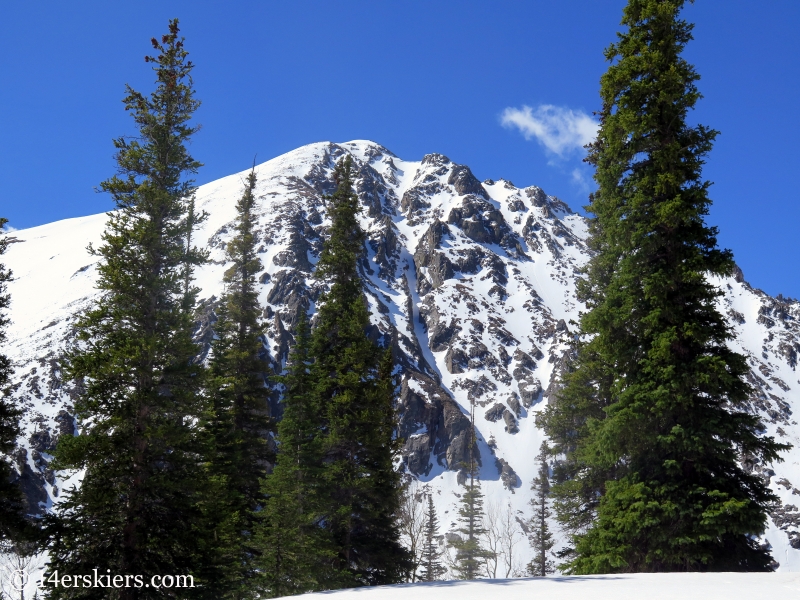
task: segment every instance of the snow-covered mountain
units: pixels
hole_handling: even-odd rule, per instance
[[[489,500],[526,513],[535,455],[544,436],[533,421],[554,388],[581,304],[575,298],[576,270],[587,261],[586,221],[562,202],[537,187],[519,188],[504,180],[479,182],[468,168],[436,153],[406,162],[373,141],[311,144],[257,166],[258,236],[264,271],[259,277],[270,361],[277,370],[290,350],[298,306],[312,310],[321,290],[312,273],[328,224],[324,195],[334,191],[332,175],[336,160],[351,153],[357,170],[357,191],[363,206],[362,224],[369,237],[363,267],[375,336],[392,340],[398,352],[402,383],[399,398],[400,434],[406,441],[399,468],[433,490],[444,533],[455,524],[459,471],[468,454],[469,410],[474,403],[483,488]],[[16,363],[16,396],[25,407],[24,429],[15,458],[30,505],[44,510],[51,506],[66,482],[47,465],[58,437],[78,430],[73,415],[74,385],[61,379],[59,355],[74,337],[71,325],[77,312],[89,305],[95,295],[96,260],[85,251],[88,243],[98,244],[107,217],[103,214],[66,220],[10,234],[12,243],[3,259],[13,271],[9,357]],[[800,301],[771,297],[748,285],[741,274],[717,283],[725,293],[719,304],[739,334],[734,346],[749,357],[754,392],[750,408],[762,416],[768,433],[794,445],[782,464],[750,466],[769,480],[782,502],[775,510],[766,536],[781,570],[800,570],[800,428],[793,413],[800,410],[800,376],[795,372],[800,344]],[[202,290],[197,335],[206,351],[226,264],[224,246],[233,234],[236,201],[242,193],[244,172],[199,187],[196,205],[210,215],[195,238],[208,247],[212,261],[197,272],[197,283]],[[527,559],[524,541],[519,547],[521,566]]]

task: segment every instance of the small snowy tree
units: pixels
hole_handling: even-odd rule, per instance
[[[421,580],[426,581],[433,581],[438,579],[448,571],[442,564],[441,559],[442,553],[438,546],[439,529],[438,524],[438,520],[434,506],[432,494],[428,493],[428,504],[426,517],[424,522],[422,555],[421,562],[422,569]]]
[[[425,519],[425,511],[422,500],[422,495],[417,480],[413,480],[404,487],[399,513],[401,542],[409,552],[412,563],[412,567],[409,571],[407,579],[412,582],[417,581],[417,571],[423,562],[423,550]]]
[[[531,487],[533,496],[530,502],[534,512],[530,522],[530,529],[529,540],[534,552],[534,557],[528,565],[528,571],[531,576],[538,577],[543,577],[554,572],[556,565],[548,558],[548,554],[555,542],[549,530],[548,521],[551,515],[549,504],[550,487],[549,470],[547,459],[549,452],[547,445],[543,442],[537,457],[539,464],[538,476],[533,479]]]
[[[514,550],[517,544],[525,537],[516,515],[510,504],[506,506],[506,510],[499,515],[499,525],[500,534],[499,545],[505,571],[504,578],[521,576],[522,565],[518,562]]]
[[[459,511],[461,527],[456,530],[460,535],[460,539],[451,543],[456,551],[454,570],[458,578],[469,580],[477,578],[483,564],[492,557],[493,553],[482,546],[480,539],[486,535],[486,530],[483,525],[484,516],[483,505],[483,498],[477,473],[474,450],[475,444],[474,409],[471,421],[471,438],[469,448],[469,482],[466,490],[461,498],[461,507]]]
[[[499,503],[490,501],[487,505],[485,520],[485,538],[487,548],[491,555],[485,561],[484,566],[487,577],[496,579],[498,576],[508,578],[522,575],[522,566],[516,557],[514,550],[518,543],[525,537],[513,509],[510,504],[506,504],[504,509]]]

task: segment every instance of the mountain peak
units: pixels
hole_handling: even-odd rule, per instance
[[[479,181],[468,167],[435,153],[407,162],[373,141],[357,140],[341,143],[317,141],[257,165],[258,222],[255,232],[264,269],[258,278],[266,330],[265,359],[280,372],[292,344],[298,309],[313,315],[323,284],[312,277],[330,223],[324,196],[334,190],[333,171],[336,161],[348,154],[354,158],[355,187],[363,207],[360,218],[368,237],[361,267],[372,324],[368,335],[394,345],[401,383],[398,400],[399,434],[405,441],[398,468],[435,490],[439,515],[454,514],[460,471],[469,450],[469,414],[474,406],[482,480],[487,497],[527,512],[528,484],[535,474],[534,456],[544,438],[533,417],[557,390],[574,332],[569,330],[583,308],[575,293],[575,281],[588,258],[586,219],[537,186],[518,188],[505,179]],[[75,384],[62,380],[59,359],[63,349],[75,343],[72,320],[96,298],[96,259],[85,251],[88,242],[99,245],[107,216],[95,215],[18,231],[4,259],[13,272],[9,355],[15,364],[16,400],[25,407],[24,430],[15,459],[32,510],[46,510],[61,498],[58,491],[81,476],[50,471],[49,457],[59,436],[73,434]],[[800,305],[753,291],[738,276],[715,282],[724,293],[719,305],[739,336],[733,344],[752,362],[752,410],[763,416],[769,433],[800,447],[800,430],[794,416],[800,384],[795,370],[800,344]],[[209,250],[211,262],[196,271],[196,284],[202,289],[197,318],[201,357],[207,350],[225,270],[229,267],[224,248],[234,234],[235,204],[241,193],[247,170],[199,187],[197,207],[210,215],[193,238]],[[770,479],[782,503],[766,534],[780,563],[799,555],[800,450],[793,450],[782,465],[751,467]]]

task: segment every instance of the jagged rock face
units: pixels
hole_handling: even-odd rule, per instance
[[[372,321],[368,336],[393,348],[398,374],[398,434],[404,442],[396,467],[438,489],[437,510],[453,509],[454,495],[440,492],[456,489],[472,459],[478,466],[486,493],[527,511],[528,484],[536,473],[535,456],[543,437],[532,418],[557,390],[580,305],[575,296],[575,276],[588,257],[585,219],[538,187],[518,188],[506,180],[479,182],[468,167],[431,153],[418,162],[404,161],[372,141],[343,144],[319,143],[298,149],[258,166],[258,251],[264,270],[258,277],[265,329],[263,358],[269,370],[280,371],[294,342],[293,333],[300,310],[313,315],[323,287],[312,275],[330,224],[324,197],[335,189],[332,175],[335,162],[350,153],[356,166],[355,186],[362,204],[361,223],[368,236],[361,268]],[[99,244],[106,216],[96,215],[12,233],[15,240],[4,259],[14,272],[9,355],[15,362],[15,397],[25,409],[24,432],[14,459],[32,512],[44,510],[58,497],[58,489],[79,480],[79,475],[52,472],[48,466],[56,439],[80,429],[73,417],[73,400],[81,391],[80,383],[61,380],[60,355],[74,340],[71,322],[95,297],[96,266],[85,250],[86,243]],[[771,297],[748,286],[740,270],[733,277],[715,282],[724,293],[719,302],[739,338],[732,343],[752,364],[750,408],[764,418],[768,433],[800,447],[800,430],[795,419],[800,381],[795,373],[800,345],[800,302]],[[210,263],[197,271],[197,284],[202,290],[197,316],[198,361],[207,359],[226,265],[224,249],[234,232],[235,204],[242,191],[242,173],[200,187],[196,205],[211,215],[194,237],[210,251]],[[781,465],[749,465],[769,480],[781,499],[767,536],[774,548],[789,551],[800,545],[795,506],[800,502],[800,452],[792,451]],[[475,419],[477,437],[473,445],[470,433],[471,412]],[[278,395],[271,402],[272,415],[281,414]]]

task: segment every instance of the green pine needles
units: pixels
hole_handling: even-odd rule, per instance
[[[743,470],[738,461],[744,455],[766,463],[776,460],[786,447],[763,435],[759,418],[745,411],[748,394],[746,358],[727,347],[733,333],[715,305],[721,293],[709,278],[731,274],[732,253],[716,248],[716,229],[703,223],[711,203],[701,169],[717,132],[700,125],[690,127],[686,118],[700,96],[695,84],[700,76],[680,55],[691,38],[692,26],[678,17],[684,0],[629,0],[622,22],[627,28],[605,52],[612,64],[601,80],[601,127],[586,159],[595,166],[598,189],[589,204],[592,257],[578,290],[588,309],[581,319],[582,342],[563,390],[542,419],[558,453],[567,458],[555,471],[560,483],[554,488],[560,520],[572,530],[575,547],[567,570],[575,574],[636,571],[771,570],[770,554],[758,545],[755,537],[764,531],[768,505],[776,499],[759,477]]]
[[[202,478],[196,422],[202,413],[203,402],[200,390],[202,367],[193,360],[199,349],[192,340],[195,289],[187,285],[193,268],[206,260],[203,253],[188,245],[190,230],[200,219],[188,219],[195,187],[190,177],[201,165],[189,155],[186,145],[198,128],[189,122],[199,103],[194,97],[191,75],[192,65],[179,35],[178,20],[171,20],[168,34],[151,42],[158,55],[145,59],[152,64],[158,84],[149,98],[128,87],[124,103],[139,128],[138,138],[114,140],[119,174],[101,183],[101,188],[112,195],[118,210],[110,214],[101,247],[91,250],[98,260],[100,298],[76,323],[78,345],[68,356],[65,376],[82,382],[84,391],[74,405],[82,428],[79,436],[61,438],[56,453],[56,469],[85,469],[83,481],[58,507],[52,530],[49,570],[68,574],[103,573],[141,575],[193,573],[201,530],[197,499]],[[52,598],[158,598],[165,594],[152,588],[86,589],[57,587],[49,592]]]
[[[276,595],[329,588],[389,584],[402,581],[411,566],[407,552],[400,544],[397,520],[401,490],[399,476],[391,463],[397,448],[395,432],[393,365],[390,349],[381,349],[366,336],[370,320],[358,264],[364,253],[365,235],[358,222],[359,200],[353,189],[352,159],[348,156],[338,163],[335,170],[337,189],[327,200],[331,227],[317,266],[316,276],[330,285],[321,297],[311,336],[306,333],[305,316],[301,314],[297,343],[282,381],[285,387],[284,414],[278,429],[279,451],[275,471],[263,484],[268,497],[261,532],[267,594]]]
[[[536,458],[539,464],[538,472],[531,485],[533,496],[529,502],[533,510],[533,514],[529,522],[529,541],[534,552],[534,556],[527,566],[528,575],[535,577],[544,577],[555,572],[555,565],[549,554],[556,541],[550,531],[548,522],[552,514],[550,506],[550,481],[549,466],[547,460],[550,450],[544,441]]]
[[[495,557],[494,553],[484,548],[480,541],[487,532],[483,525],[484,520],[483,497],[477,471],[477,466],[475,458],[475,447],[474,404],[471,413],[471,435],[469,447],[470,461],[468,466],[469,472],[469,481],[464,492],[461,497],[461,506],[458,512],[460,525],[456,530],[461,538],[450,543],[456,551],[453,570],[459,579],[470,580],[478,578],[486,561]]]
[[[253,534],[257,512],[263,507],[260,483],[274,459],[274,453],[268,442],[275,426],[268,407],[271,389],[267,385],[266,362],[260,358],[263,348],[263,333],[259,318],[261,312],[256,287],[256,275],[263,268],[256,251],[255,220],[255,192],[257,177],[254,168],[248,175],[242,196],[237,203],[237,218],[234,237],[226,246],[227,258],[233,263],[223,277],[226,288],[220,302],[206,386],[211,404],[203,425],[209,441],[204,453],[208,464],[209,488],[215,491],[208,494],[204,506],[209,527],[215,534],[205,563],[208,569],[207,583],[216,598],[252,598],[252,580],[256,576],[254,562],[257,552],[254,546]]]
[[[402,581],[409,565],[407,554],[399,542],[399,528],[395,519],[401,500],[400,479],[391,462],[398,446],[394,436],[395,429],[393,365],[390,348],[381,349],[366,336],[370,321],[358,263],[364,253],[365,235],[358,221],[360,206],[353,189],[352,157],[348,156],[335,167],[337,190],[328,200],[331,230],[320,257],[315,276],[329,283],[331,288],[321,298],[311,341],[313,394],[319,398],[325,416],[320,428],[325,436],[323,459],[325,464],[326,520],[338,552],[337,567],[351,585],[379,585]]]
[[[325,506],[323,502],[326,483],[324,475],[323,452],[324,437],[321,428],[322,405],[319,397],[314,394],[311,377],[310,334],[305,311],[301,310],[295,333],[295,344],[289,358],[286,374],[276,378],[283,386],[283,414],[278,426],[279,451],[274,471],[261,483],[266,506],[258,515],[257,544],[260,551],[259,565],[262,576],[259,586],[270,598],[337,587],[338,571],[332,567],[336,552],[330,532],[324,525]]]
[[[24,509],[22,495],[17,484],[12,483],[13,469],[6,457],[14,449],[19,432],[19,419],[22,411],[10,402],[12,364],[8,357],[0,352],[0,552],[19,540],[25,528],[25,522],[22,515]],[[7,285],[12,279],[12,272],[0,262],[0,350],[7,340],[5,329],[9,322],[4,313],[10,303],[10,296],[7,292]],[[8,219],[0,218],[0,257],[4,254],[8,246],[8,238],[2,231]]]
[[[439,547],[439,526],[438,519],[433,501],[433,497],[432,493],[428,493],[427,509],[423,529],[423,545],[421,563],[422,570],[420,577],[420,581],[434,581],[439,579],[446,574],[447,570],[442,563],[441,559],[443,552]]]

